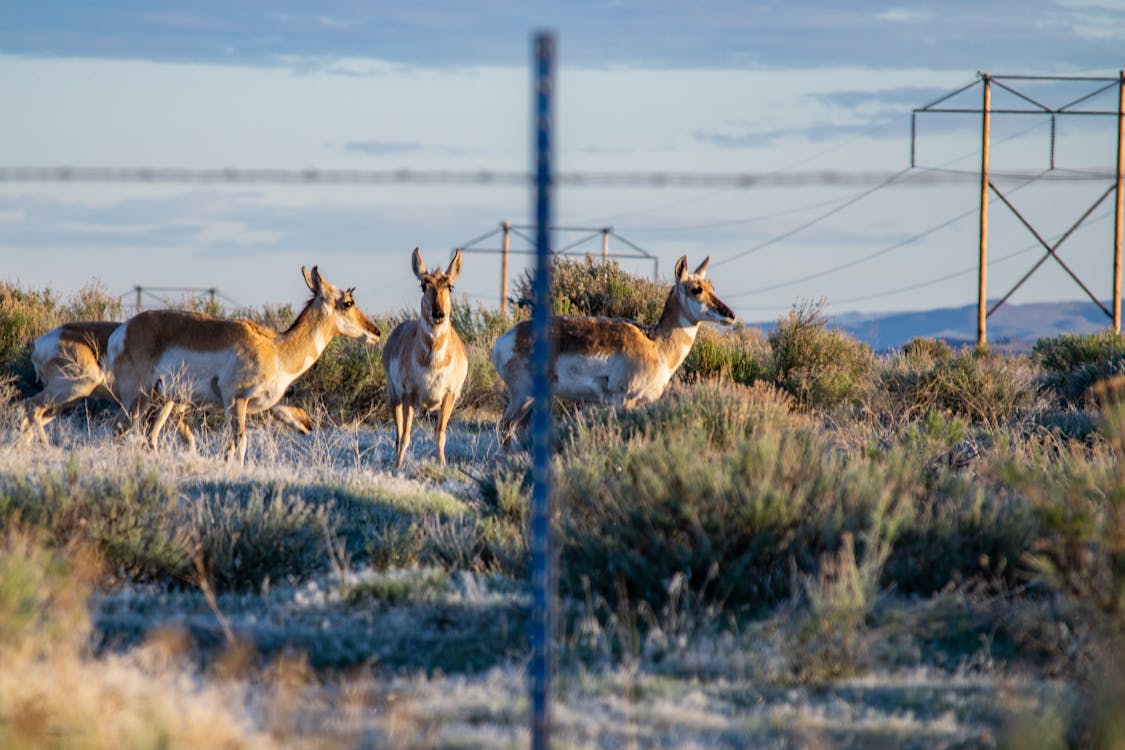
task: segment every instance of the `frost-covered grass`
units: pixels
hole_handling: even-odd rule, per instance
[[[806,309],[784,321],[776,336],[706,331],[679,379],[657,403],[625,414],[594,407],[561,409],[554,467],[560,578],[555,724],[559,747],[990,747],[1120,746],[1125,695],[1125,410],[1120,403],[1120,340],[1107,337],[1040,342],[1033,358],[1003,357],[921,341],[877,357]],[[98,310],[96,296],[63,309],[49,296],[8,293],[0,307],[0,349],[9,367],[0,392],[0,747],[524,747],[527,734],[526,668],[528,458],[499,450],[494,426],[504,394],[486,352],[508,321],[486,310],[459,307],[454,316],[473,359],[470,388],[450,427],[447,467],[436,463],[431,419],[418,419],[405,471],[396,476],[377,348],[337,341],[288,394],[314,415],[315,432],[299,436],[266,419],[254,420],[244,467],[222,461],[222,414],[193,412],[199,452],[185,453],[170,429],[156,454],[135,439],[112,438],[113,409],[81,404],[48,428],[52,446],[18,445],[16,399],[32,390],[26,354],[32,338],[69,311]],[[567,308],[598,314],[616,299],[643,316],[663,299],[655,286],[622,296],[627,281],[589,266],[573,268]],[[293,312],[262,313],[279,328]]]
[[[83,560],[86,591],[40,600],[41,620],[59,620],[75,639],[29,635],[5,640],[25,646],[5,658],[0,697],[0,744],[31,748],[62,732],[84,746],[150,745],[260,747],[521,747],[526,745],[526,586],[522,558],[521,457],[500,454],[491,423],[455,420],[450,436],[448,468],[436,466],[428,423],[420,425],[411,462],[401,477],[391,473],[393,440],[389,427],[367,424],[323,425],[310,436],[296,436],[264,421],[254,428],[246,466],[221,461],[221,432],[201,430],[198,454],[185,453],[171,437],[156,455],[136,441],[113,442],[110,415],[75,410],[51,427],[52,447],[17,447],[10,421],[0,451],[0,505],[9,531],[35,541],[5,546],[3,560],[46,569],[65,590],[73,579],[56,570]],[[845,620],[846,651],[821,628],[831,606],[809,607],[802,586],[819,593],[809,601],[852,601],[838,571],[794,586],[792,600],[752,620],[727,612],[684,576],[669,582],[662,603],[589,593],[562,602],[554,721],[560,747],[925,747],[986,745],[1029,725],[1046,748],[1064,736],[1078,700],[1072,682],[1051,677],[1021,650],[1062,604],[1010,606],[989,594],[955,591],[916,601],[867,591],[856,620]],[[766,433],[787,423],[767,394],[753,424]],[[646,419],[683,419],[674,400],[633,426],[644,433]],[[1077,640],[1056,634],[1043,653],[1062,652]],[[91,722],[109,706],[119,707],[113,723]],[[725,442],[739,422],[713,422]],[[605,429],[604,415],[593,413],[587,430]],[[73,698],[50,698],[60,684]],[[823,668],[844,659],[845,671]]]

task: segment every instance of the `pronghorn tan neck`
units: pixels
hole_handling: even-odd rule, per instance
[[[293,379],[307,371],[317,360],[334,337],[341,332],[341,312],[346,311],[355,316],[352,289],[340,290],[322,278],[315,265],[310,272],[302,266],[302,273],[313,296],[288,330],[277,335],[274,342],[282,368]]]
[[[330,308],[330,303],[316,295],[305,307],[291,326],[283,333],[278,334],[275,342],[282,368],[294,378],[304,373],[313,365],[336,334],[336,326]]]
[[[695,340],[701,323],[707,320],[729,323],[734,317],[733,312],[715,296],[713,285],[705,278],[709,259],[705,258],[693,273],[687,273],[686,257],[682,257],[676,262],[675,271],[676,281],[670,292],[658,323],[649,329],[649,334],[662,358],[671,372],[675,371],[686,358]]]
[[[700,320],[693,321],[684,314],[681,286],[677,284],[673,289],[666,302],[659,321],[650,330],[650,335],[661,357],[665,362],[670,372],[676,370],[686,357],[694,343],[700,326]]]

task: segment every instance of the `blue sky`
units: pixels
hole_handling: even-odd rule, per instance
[[[896,173],[910,166],[909,111],[975,80],[976,73],[1113,76],[1125,65],[1125,6],[1118,2],[503,2],[421,2],[224,3],[78,2],[7,3],[0,16],[0,167],[41,166],[521,171],[530,164],[530,34],[539,27],[557,31],[559,55],[557,164],[560,171],[793,174],[816,171]],[[8,281],[67,293],[96,278],[114,295],[138,285],[217,287],[232,304],[300,303],[306,295],[298,267],[317,263],[329,281],[357,288],[357,298],[371,313],[417,307],[409,253],[418,244],[430,265],[446,262],[451,248],[509,221],[528,223],[531,205],[526,189],[491,185],[343,186],[0,182],[0,248]],[[800,301],[826,298],[829,312],[917,309],[974,303],[978,188],[969,174],[979,166],[979,122],[974,115],[920,117],[917,165],[885,189],[859,183],[717,188],[564,187],[557,192],[556,221],[566,226],[606,226],[657,256],[665,279],[678,255],[711,256],[717,291],[745,320],[770,320]],[[1026,186],[998,176],[1002,188],[1048,240],[1062,234],[1109,185],[1115,145],[1112,118],[1070,117],[1056,123],[1056,173]],[[1047,117],[996,116],[992,165],[999,173],[1046,169],[1051,135]],[[1042,255],[1030,233],[994,201],[989,294],[999,297]],[[1107,200],[1059,252],[1102,298],[1110,295],[1112,205]],[[498,297],[499,265],[496,255],[468,254],[458,292],[492,306]],[[1013,298],[1014,302],[1079,299],[1083,293],[1050,261]],[[1092,91],[1090,84],[1027,84],[1018,87],[1052,106]],[[962,180],[925,184],[934,167],[965,172]],[[1092,109],[1116,108],[1115,89],[1084,103]],[[950,102],[976,107],[979,85]],[[650,273],[651,264],[623,260],[636,273]],[[994,107],[1015,102],[1009,93],[996,91]],[[583,235],[559,234],[559,246]],[[596,240],[580,248],[601,252]]]

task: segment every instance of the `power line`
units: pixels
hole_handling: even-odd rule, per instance
[[[934,285],[978,271],[978,267],[974,265],[964,269],[933,279],[878,293],[845,299],[830,301],[830,304],[845,304],[882,298]],[[1043,247],[1041,243],[1037,242],[1028,245],[1021,249],[1008,254],[997,257],[988,263],[989,268]],[[1084,223],[1081,228],[1106,220],[1112,214],[1108,210]],[[1057,234],[1051,241],[1057,241]]]
[[[779,235],[773,237],[749,249],[714,264],[718,266],[745,257],[813,226],[843,209],[889,185],[899,176],[913,169],[907,168],[871,189],[861,192],[839,206]],[[921,169],[930,174],[955,174],[965,177],[976,177],[978,173],[956,171],[940,172],[940,168],[914,168]],[[1041,122],[1005,138],[997,140],[996,145],[1017,138],[1042,126]],[[903,245],[899,245],[887,249],[865,259],[860,259],[857,263],[885,253]],[[968,155],[962,155],[948,161],[943,166],[955,163]],[[754,290],[727,296],[732,298],[762,290]],[[1042,176],[1044,172],[1040,171],[1029,182]],[[806,280],[830,273],[830,271],[812,277],[808,277],[801,280]],[[788,283],[769,288],[779,288],[790,284]],[[926,232],[917,237],[920,239],[930,232]],[[955,220],[963,218],[965,213],[953,219]],[[941,228],[940,226],[932,231]],[[844,267],[849,267],[846,263]]]
[[[808,228],[856,203],[866,197],[889,185],[911,169],[906,168],[884,180],[873,187],[858,194],[830,210],[781,234],[775,236],[755,246],[713,264],[717,267],[740,259],[794,235]]]
[[[783,173],[839,150],[862,138],[867,137],[894,124],[896,120],[887,120],[881,123],[877,123],[829,147],[791,162],[768,172],[767,174],[776,174]],[[609,223],[619,221],[622,217],[635,216],[665,210],[704,200],[729,191],[731,188],[721,188],[706,194],[661,204],[651,208],[615,214],[599,223]],[[706,228],[713,225],[700,225],[689,229]]]
[[[951,273],[925,281],[870,294],[841,299],[829,299],[829,306],[874,300],[891,296],[932,286],[979,271],[978,267],[974,265]],[[1030,252],[1043,247],[1041,243],[1037,242],[1028,245],[1023,248],[990,260],[987,267],[992,268],[1006,261],[1025,255]],[[1083,224],[1083,228],[1109,218],[1112,212],[1107,210]],[[772,309],[777,306],[772,306],[768,308],[764,307],[758,309]],[[724,295],[725,298],[733,298],[732,295]],[[1052,239],[1058,240],[1058,235]]]
[[[739,297],[778,289],[799,284],[857,266],[906,246],[926,237],[959,221],[979,210],[975,207],[971,208],[916,234],[869,254],[845,263],[791,280],[733,294],[723,295],[727,298],[735,300]],[[1010,191],[1013,193],[1035,182],[1036,178],[1032,178]]]

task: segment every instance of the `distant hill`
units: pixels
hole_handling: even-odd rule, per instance
[[[829,317],[829,326],[842,330],[880,351],[896,348],[917,337],[941,339],[955,346],[976,343],[976,304],[959,307],[897,313],[849,313]],[[987,320],[987,335],[990,346],[1007,351],[1027,352],[1038,338],[1056,336],[1063,333],[1090,333],[1107,328],[1111,322],[1093,302],[1075,302],[1006,304]],[[751,323],[747,325],[768,330],[775,327],[777,320],[766,323]]]

